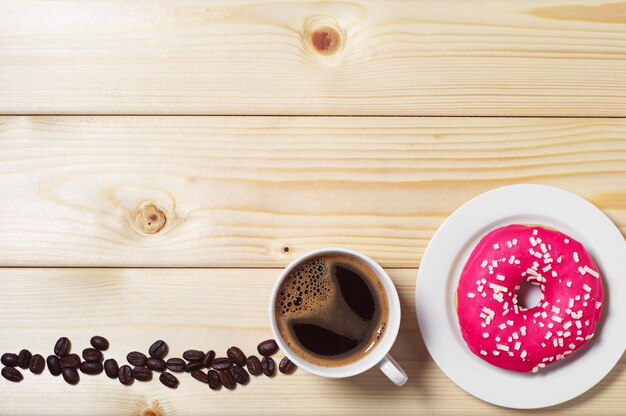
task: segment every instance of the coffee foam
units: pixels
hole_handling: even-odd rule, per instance
[[[284,317],[298,317],[321,307],[328,298],[332,290],[330,276],[330,266],[327,260],[323,258],[316,258],[300,265],[287,276],[280,287],[278,305],[280,309],[280,314]]]

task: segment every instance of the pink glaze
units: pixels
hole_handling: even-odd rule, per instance
[[[472,352],[486,361],[498,367],[520,372],[535,371],[564,358],[583,346],[593,337],[596,325],[602,312],[603,288],[598,268],[580,243],[560,232],[537,226],[509,225],[493,230],[483,237],[472,252],[462,272],[457,291],[457,313],[463,338]],[[543,298],[537,306],[527,309],[518,305],[516,290],[524,280],[540,287]]]

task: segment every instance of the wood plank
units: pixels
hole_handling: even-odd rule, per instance
[[[26,117],[0,117],[0,230],[0,266],[198,266],[281,266],[306,251],[325,246],[346,246],[366,253],[387,267],[417,267],[430,237],[450,213],[475,195],[502,185],[527,182],[557,185],[587,198],[605,211],[623,232],[626,228],[626,119],[375,118],[171,117]]]
[[[93,334],[105,335],[112,345],[105,355],[123,361],[128,351],[146,350],[155,339],[163,338],[170,345],[170,356],[179,356],[187,348],[213,349],[222,354],[232,344],[252,353],[258,342],[271,336],[267,321],[267,300],[279,269],[57,269],[1,268],[0,277],[6,295],[0,303],[0,351],[16,351],[23,348],[49,355],[57,338],[65,334],[72,340],[74,351],[80,352]],[[417,332],[413,299],[417,269],[395,269],[389,271],[398,289],[403,307],[402,329],[392,353],[409,373],[409,383],[403,388],[394,387],[377,369],[347,380],[324,380],[299,370],[292,376],[277,375],[274,379],[253,378],[249,385],[234,391],[213,392],[186,374],[180,376],[181,386],[175,391],[166,389],[155,380],[126,387],[102,375],[97,377],[83,376],[79,385],[72,387],[47,373],[37,376],[27,373],[22,383],[12,384],[1,379],[5,400],[0,401],[0,413],[15,415],[40,415],[47,414],[84,415],[139,414],[151,405],[164,415],[247,414],[292,414],[295,409],[306,409],[306,414],[381,414],[393,403],[393,414],[447,414],[460,411],[464,414],[514,414],[466,395],[444,376],[429,357]],[[626,402],[626,362],[623,356],[616,368],[595,388],[573,401],[536,413],[577,415],[600,414],[621,414]]]
[[[250,0],[210,1],[141,0],[132,2],[84,1],[1,0],[0,5],[0,114],[180,114],[437,115],[626,116],[626,2],[607,3],[600,0],[530,0],[515,3],[490,0],[444,2],[355,0],[350,2],[274,1]]]

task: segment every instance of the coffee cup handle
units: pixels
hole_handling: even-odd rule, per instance
[[[405,372],[393,358],[388,354],[377,364],[379,368],[395,385],[400,386],[404,385],[407,382],[408,378],[407,374]]]

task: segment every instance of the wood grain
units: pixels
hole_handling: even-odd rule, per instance
[[[589,199],[605,211],[623,232],[626,228],[626,120],[605,119],[380,118],[164,117],[19,117],[0,117],[0,230],[0,266],[109,266],[188,267],[224,266],[241,267],[281,266],[304,252],[324,246],[344,246],[362,251],[388,267],[417,267],[429,239],[448,215],[467,200],[491,188],[512,183],[529,182],[560,186]]]
[[[0,1],[0,114],[122,114],[423,115],[626,116],[626,2],[591,0],[529,0],[522,2],[487,0],[445,2],[356,0],[352,1],[301,1],[281,2],[252,0],[204,1],[141,0],[132,2],[67,0],[51,2],[39,0]]]
[[[0,268],[0,277],[6,295],[0,303],[0,351],[16,351],[23,348],[49,355],[58,336],[67,336],[73,341],[73,351],[80,352],[93,334],[104,335],[111,341],[111,349],[104,355],[123,361],[127,352],[147,349],[153,340],[161,338],[168,342],[171,356],[179,356],[187,348],[213,349],[222,355],[230,345],[237,345],[249,353],[253,352],[258,342],[271,336],[267,321],[267,299],[280,269],[60,269]],[[382,414],[393,403],[393,414],[448,414],[452,412],[467,414],[517,414],[470,397],[445,377],[429,357],[417,332],[413,296],[417,269],[395,269],[389,271],[400,294],[403,315],[400,334],[392,353],[409,374],[409,382],[402,388],[395,387],[376,369],[354,378],[339,380],[322,379],[299,370],[292,376],[277,375],[274,379],[253,378],[248,386],[236,390],[214,392],[185,374],[180,375],[181,384],[177,390],[166,389],[156,380],[127,387],[103,376],[83,376],[79,386],[70,386],[47,373],[37,376],[27,373],[22,383],[14,384],[1,380],[4,397],[0,402],[0,414],[29,415],[48,414],[51,408],[58,415],[141,415],[148,407],[165,416],[220,414],[293,414],[294,409],[306,409],[306,414]],[[626,361],[622,360],[598,386],[571,402],[535,413],[577,415],[599,414],[612,415],[622,414],[626,384]]]

